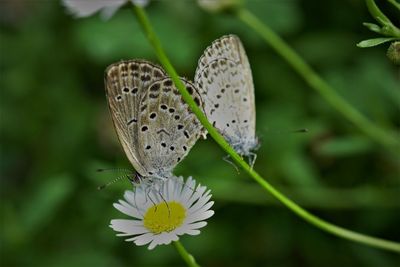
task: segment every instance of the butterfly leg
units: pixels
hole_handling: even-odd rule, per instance
[[[170,212],[171,212],[167,201],[166,200],[163,196],[161,192],[162,189],[160,187],[158,190],[158,193],[160,197],[163,201],[165,204],[168,210],[168,214],[169,218],[171,214]]]
[[[155,212],[157,212],[157,205],[155,201],[151,198],[150,193],[152,189],[152,187],[147,187],[149,188],[146,188],[147,193],[146,194],[146,199],[148,196],[148,198],[152,203],[154,207],[155,205]]]
[[[252,152],[250,152],[248,156],[248,159],[251,170],[252,170],[256,160],[257,156],[257,154]]]
[[[230,164],[234,167],[238,174],[240,174],[240,172],[238,168],[235,164],[235,163],[230,160],[228,159],[230,159],[230,155],[227,155],[223,157],[223,159],[224,161],[229,163]]]

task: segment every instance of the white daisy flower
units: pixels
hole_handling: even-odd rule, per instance
[[[182,177],[172,177],[156,185],[151,185],[144,183],[135,188],[135,191],[126,191],[124,195],[125,200],[119,200],[119,203],[114,203],[114,207],[123,213],[135,219],[117,219],[111,220],[110,227],[114,230],[118,232],[117,236],[132,236],[125,241],[132,241],[137,245],[144,245],[149,244],[148,249],[153,249],[156,245],[168,244],[179,239],[178,236],[186,234],[193,235],[201,234],[199,228],[206,226],[205,220],[211,217],[215,213],[210,209],[215,202],[210,201],[211,196],[210,191],[205,186],[197,185],[195,180],[189,177],[185,184]]]
[[[70,13],[77,17],[87,17],[92,15],[95,13],[100,11],[100,14],[103,19],[108,19],[122,6],[129,1],[135,5],[143,7],[147,5],[150,0],[62,0],[63,5],[65,6]]]
[[[207,11],[214,12],[219,12],[225,10],[227,10],[238,7],[242,4],[242,0],[197,0],[199,6],[202,8]]]

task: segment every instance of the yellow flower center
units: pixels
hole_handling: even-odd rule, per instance
[[[148,209],[144,217],[144,226],[154,234],[159,234],[163,232],[169,232],[173,230],[182,225],[183,222],[186,216],[186,209],[179,203],[174,201],[172,202],[163,202]]]

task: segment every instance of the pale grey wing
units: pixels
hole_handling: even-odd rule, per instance
[[[225,59],[230,60],[238,64],[249,65],[247,57],[245,51],[241,42],[239,38],[235,35],[225,35],[213,41],[211,45],[206,48],[199,60],[197,69],[196,74],[201,71],[208,65],[213,61],[219,59]]]
[[[144,174],[143,162],[138,153],[139,148],[138,143],[138,129],[137,124],[140,99],[147,90],[150,84],[166,76],[165,72],[159,67],[145,60],[132,60],[128,61],[123,61],[110,65],[105,72],[105,81],[106,93],[113,122],[120,142],[129,160],[137,172]]]
[[[139,141],[139,155],[143,160],[143,166],[146,171],[146,175],[157,177],[165,177],[167,173],[170,173],[177,164],[184,158],[203,132],[203,127],[189,107],[185,102],[169,77],[155,82],[150,86],[148,91],[143,97],[140,104],[139,129],[138,141]],[[203,104],[199,94],[193,84],[181,78],[187,89],[194,99],[197,104],[202,108]]]
[[[205,103],[205,108],[206,114],[211,122],[215,121],[215,125],[231,144],[240,142],[238,137],[243,143],[252,144],[243,146],[248,147],[247,151],[256,145],[255,126],[255,102],[253,81],[249,62],[243,46],[239,38],[234,35],[228,35],[215,40],[204,52],[199,61],[195,76],[195,83],[198,88]],[[232,120],[236,125],[232,128]],[[217,107],[224,107],[217,111]]]
[[[230,144],[236,147],[243,142],[251,141],[255,140],[255,132],[254,105],[251,101],[251,97],[249,93],[246,74],[242,70],[242,66],[238,65],[231,61],[224,59],[220,59],[212,62],[204,69],[201,76],[196,78],[196,86],[198,87],[204,102],[204,108],[206,116],[213,125],[225,138]]]

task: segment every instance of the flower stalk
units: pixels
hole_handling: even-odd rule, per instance
[[[183,259],[189,267],[200,267],[196,262],[193,256],[187,252],[183,245],[178,241],[175,241],[173,242],[174,246]]]
[[[187,103],[214,140],[223,148],[238,165],[244,169],[247,174],[263,188],[270,193],[292,211],[304,220],[322,230],[332,234],[352,241],[357,242],[377,248],[396,252],[400,254],[400,243],[395,242],[373,237],[355,232],[335,225],[323,220],[304,209],[284,195],[265,180],[244,161],[225,140],[209,122],[204,114],[191,97],[179,77],[165,53],[157,36],[154,31],[144,10],[134,5],[133,9],[137,19],[154,50],[159,60],[173,81]],[[397,142],[385,133],[377,130],[367,122],[367,127],[369,134],[386,145]],[[307,66],[306,71],[315,74],[308,78],[310,83],[325,83]],[[283,46],[284,51],[289,51],[289,53],[295,53],[286,45]],[[347,107],[351,107],[345,102],[341,102],[338,98],[332,97],[337,101]],[[325,88],[322,92],[329,96],[333,93]],[[360,114],[353,110],[355,118],[360,119]],[[300,66],[306,64],[300,59]],[[365,119],[361,117],[362,124],[365,124]],[[249,13],[247,18],[251,18]],[[268,29],[265,31],[268,33]]]

